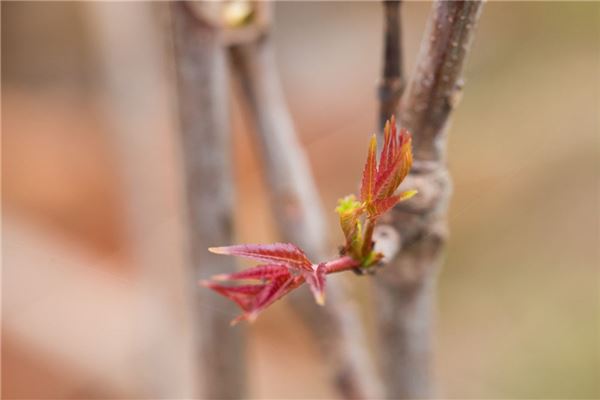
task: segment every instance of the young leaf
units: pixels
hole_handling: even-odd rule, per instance
[[[411,138],[409,133],[404,129],[402,129],[398,138],[399,144],[399,148],[397,153],[388,155],[385,165],[380,162],[377,174],[374,193],[374,197],[379,199],[391,196],[408,173],[412,164]],[[390,145],[391,148],[396,146]]]
[[[350,253],[355,259],[359,260],[361,257],[361,252],[363,245],[363,239],[362,226],[361,222],[357,218],[356,224],[356,228],[354,233],[350,241],[349,245],[349,249]]]
[[[309,286],[312,292],[316,302],[321,306],[325,304],[325,295],[326,275],[327,271],[325,263],[321,263],[314,269],[313,273],[305,272],[305,279]]]
[[[338,213],[340,220],[340,225],[346,239],[346,243],[348,244],[352,241],[357,229],[358,218],[363,211],[362,205],[355,198],[353,194],[338,201],[338,207],[334,210]]]
[[[366,162],[364,167],[361,186],[361,200],[364,202],[368,202],[372,199],[374,190],[376,174],[376,150],[377,146],[376,141],[376,137],[374,134],[371,138]]]
[[[289,273],[287,265],[277,264],[267,264],[265,265],[261,265],[238,272],[230,274],[221,274],[213,276],[210,280],[217,281],[249,280],[260,281],[264,281],[279,275],[287,274]]]
[[[255,297],[267,286],[264,284],[232,286],[228,286],[209,281],[201,281],[200,284],[215,291],[225,297],[233,301],[245,312],[251,311],[253,307]]]
[[[392,132],[395,134],[395,119],[392,115],[393,132],[392,130],[391,132],[390,120],[386,121],[384,129],[384,143],[380,158],[379,166],[378,169],[379,171],[387,169],[392,160],[391,159],[392,154],[391,152],[391,148]]]
[[[222,247],[212,247],[208,249],[213,253],[218,254],[239,256],[266,262],[282,263],[294,268],[305,270],[312,270],[311,263],[306,256],[303,251],[294,245],[289,243],[275,243],[273,244],[260,244],[238,245]]]
[[[393,207],[400,199],[400,195],[388,197],[381,199],[375,200],[369,209],[369,216],[372,218],[376,218],[383,214]]]
[[[292,283],[293,279],[291,275],[281,276],[276,278],[268,285],[257,295],[256,300],[255,308],[253,311],[257,313],[275,301],[282,297],[285,292],[286,288]]]
[[[418,193],[418,191],[414,189],[406,191],[400,193],[400,197],[399,202],[407,200],[411,198]]]
[[[288,293],[302,284],[305,280],[300,276],[290,276],[288,277],[281,276],[277,278],[270,284],[265,287],[256,297],[252,305],[252,309],[232,321],[232,325],[244,319],[252,322],[255,320],[259,313],[272,304],[283,297]]]
[[[391,184],[392,190],[390,194],[393,193],[408,174],[412,165],[412,156],[411,139],[410,135],[404,128],[401,132],[400,141],[400,145],[398,157],[398,162],[396,172],[393,176],[393,179]]]
[[[397,153],[398,143],[398,139],[396,121],[393,115],[389,121],[389,135],[387,138],[388,145],[387,158],[387,165],[389,166],[393,161]]]
[[[371,218],[375,218],[383,214],[395,206],[398,202],[409,199],[414,196],[418,192],[415,190],[409,190],[393,196],[377,200],[372,203],[370,215]]]
[[[218,281],[201,281],[200,284],[211,289],[233,301],[245,312],[231,323],[234,324],[245,319],[253,321],[260,312],[273,303],[304,282],[304,277],[301,275],[292,275],[287,267],[278,268],[264,268],[267,267],[278,267],[276,266],[259,266],[250,270],[230,275],[233,278],[226,282]],[[262,275],[263,279],[261,283],[253,284],[240,284],[248,281],[248,276],[255,276],[259,271],[260,268],[269,275]],[[235,276],[243,278],[237,280]]]

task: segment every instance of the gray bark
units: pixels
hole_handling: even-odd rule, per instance
[[[436,277],[447,235],[446,211],[451,189],[449,176],[445,164],[445,135],[451,113],[458,103],[463,86],[461,77],[465,59],[470,47],[482,8],[482,1],[436,1],[430,16],[414,72],[399,105],[399,122],[413,134],[414,166],[402,187],[418,189],[419,194],[409,201],[401,203],[382,220],[376,231],[377,244],[390,262],[376,276],[375,290],[378,310],[379,360],[387,398],[425,398],[434,396],[432,372],[432,332]]]

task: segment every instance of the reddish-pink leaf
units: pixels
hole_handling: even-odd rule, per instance
[[[282,274],[288,274],[288,267],[283,264],[268,264],[264,265],[261,265],[238,272],[230,274],[221,274],[213,276],[211,279],[216,281],[237,280],[266,280]]]
[[[399,159],[396,172],[391,185],[394,192],[396,189],[408,174],[412,165],[412,154],[411,139],[410,135],[407,131],[403,129],[400,136],[401,140],[401,145],[399,149]]]
[[[320,305],[324,305],[325,301],[325,290],[326,280],[327,268],[325,263],[320,263],[315,269],[312,273],[304,273],[306,281],[310,288],[312,292],[316,302]]]
[[[370,215],[371,218],[375,218],[383,214],[388,211],[395,206],[398,202],[409,199],[414,196],[418,192],[415,190],[409,190],[393,196],[380,199],[376,200],[372,203]]]
[[[382,199],[376,200],[372,203],[372,212],[370,213],[370,217],[373,218],[377,217],[388,211],[390,209],[400,200],[400,195],[388,197]]]
[[[376,171],[376,137],[374,134],[371,138],[366,162],[364,167],[361,186],[361,199],[363,202],[367,202],[371,200],[373,195],[375,183]]]
[[[391,136],[390,127],[390,122],[389,120],[385,122],[384,133],[384,141],[383,148],[381,152],[378,170],[379,171],[387,169],[387,168],[390,163],[390,140]]]
[[[245,312],[241,316],[235,319],[232,323],[236,323],[243,319],[254,320],[259,313],[267,307],[303,283],[305,278],[301,275],[292,275],[286,266],[278,270],[275,268],[265,282],[256,284],[238,284],[248,279],[248,276],[254,276],[259,268],[265,271],[272,269],[261,266],[260,267],[250,269],[248,274],[243,271],[237,274],[244,278],[241,280],[230,280],[226,282],[204,281],[199,282],[204,286],[210,288],[225,297],[235,302]]]
[[[292,268],[294,267],[303,270],[311,270],[311,263],[306,256],[303,251],[294,245],[289,243],[276,243],[272,244],[258,244],[238,245],[222,247],[212,247],[208,250],[216,254],[233,255],[254,259],[259,261],[281,263],[285,264]]]
[[[394,192],[395,188],[393,186],[397,170],[400,163],[400,157],[396,157],[395,159],[391,160],[385,168],[381,168],[378,172],[376,179],[374,194],[374,199],[383,198],[389,195]]]
[[[225,297],[237,303],[240,308],[245,311],[251,311],[253,308],[254,300],[259,293],[267,286],[263,284],[251,285],[228,286],[209,281],[202,281],[201,284],[206,287],[211,289]]]
[[[210,288],[220,293],[225,295],[229,295],[235,293],[247,295],[255,295],[259,293],[265,286],[265,284],[257,284],[235,285],[224,285],[211,281],[201,281],[201,284],[206,287]]]
[[[390,132],[389,139],[390,143],[388,149],[388,165],[392,163],[397,154],[398,144],[397,125],[396,127],[395,117],[392,117],[390,124]]]
[[[409,133],[403,128],[398,138],[400,145],[397,154],[391,155],[386,165],[380,165],[377,175],[374,193],[374,198],[381,199],[392,195],[408,173],[412,164],[411,138]]]
[[[278,299],[282,296],[286,289],[292,282],[294,276],[288,275],[286,276],[280,276],[274,279],[270,284],[266,286],[264,290],[259,293],[256,298],[256,311],[259,311]]]
[[[290,276],[286,277],[282,276],[276,278],[259,293],[255,298],[251,309],[246,311],[243,315],[237,318],[231,323],[237,323],[240,319],[245,319],[251,322],[255,320],[259,313],[297,287],[304,282],[301,276]]]

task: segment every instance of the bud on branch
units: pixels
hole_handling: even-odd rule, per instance
[[[232,321],[232,325],[242,320],[253,321],[261,311],[306,282],[309,286],[318,304],[324,305],[325,297],[326,274],[350,270],[364,271],[375,265],[382,259],[382,255],[374,251],[373,232],[377,219],[401,201],[408,199],[416,194],[415,189],[396,194],[396,190],[407,175],[412,165],[411,136],[406,129],[397,129],[393,115],[391,120],[386,122],[384,133],[384,142],[379,162],[377,163],[377,146],[375,134],[371,138],[361,183],[360,202],[353,194],[339,200],[336,210],[340,219],[340,225],[346,240],[341,257],[332,261],[313,264],[301,249],[292,244],[286,243],[240,245],[208,248],[215,254],[233,255],[252,259],[264,263],[249,269],[231,274],[217,275],[200,283],[235,302],[243,310],[243,314]]]

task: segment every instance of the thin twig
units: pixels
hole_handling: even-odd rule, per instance
[[[379,97],[379,126],[382,131],[386,121],[393,115],[397,116],[397,108],[405,85],[403,69],[402,34],[400,13],[401,1],[386,0],[383,2],[384,8],[384,47],[383,74],[378,93]]]
[[[322,209],[306,158],[301,149],[280,85],[271,42],[266,32],[261,39],[252,43],[244,43],[232,46],[231,50],[234,66],[249,113],[250,118],[254,124],[270,190],[272,208],[283,239],[297,244],[305,250],[314,261],[325,260],[327,255],[326,245],[327,241]],[[355,307],[343,290],[340,281],[331,278],[328,282],[326,307],[317,307],[308,291],[297,297],[292,298],[292,304],[310,328],[316,339],[321,351],[332,366],[337,388],[345,398],[374,398],[381,394],[379,383],[372,367],[365,342],[363,326]]]
[[[451,112],[457,106],[462,88],[461,76],[465,59],[474,35],[474,30],[482,9],[482,1],[438,1],[434,3],[421,47],[415,71],[402,98],[399,108],[400,121],[413,135],[415,162],[413,169],[404,183],[406,187],[419,189],[419,194],[409,201],[402,203],[389,214],[376,229],[377,243],[390,261],[376,276],[377,321],[380,338],[380,365],[387,398],[416,398],[431,397],[434,392],[432,376],[432,343],[433,305],[435,301],[435,283],[441,252],[447,236],[446,209],[451,190],[449,177],[445,165],[445,132]]]
[[[220,42],[220,30],[209,25],[195,16],[189,4],[182,2],[172,2],[171,7],[177,78],[181,136],[187,191],[190,247],[193,264],[198,278],[234,270],[234,262],[228,258],[215,256],[207,251],[208,246],[233,242],[233,189],[229,148],[230,133],[229,128],[226,50]],[[196,290],[198,336],[197,356],[201,364],[198,377],[201,389],[201,398],[245,398],[245,393],[244,328],[230,329],[229,321],[236,311],[235,306],[227,301],[204,290]]]

